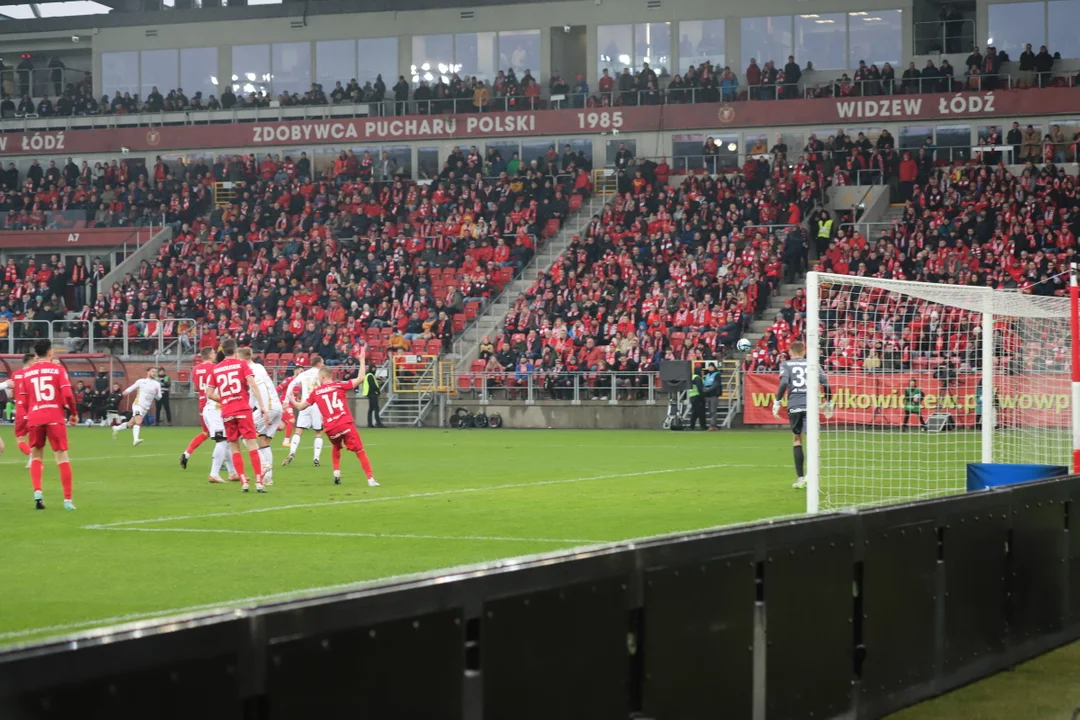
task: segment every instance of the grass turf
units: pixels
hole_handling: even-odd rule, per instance
[[[144,443],[133,449],[130,432],[113,441],[105,428],[70,428],[76,512],[63,512],[57,471],[47,451],[44,486],[47,511],[34,512],[29,477],[7,426],[1,432],[9,448],[0,461],[0,574],[5,579],[0,644],[17,643],[155,614],[607,541],[694,529],[802,512],[806,496],[790,487],[793,478],[789,435],[779,431],[756,431],[690,434],[655,431],[481,431],[391,430],[362,432],[381,487],[368,489],[355,456],[343,456],[344,485],[332,485],[329,446],[323,450],[321,468],[312,467],[311,437],[306,438],[292,467],[280,468],[285,449],[275,443],[275,484],[268,495],[242,494],[236,484],[212,485],[206,482],[211,446],[204,443],[183,472],[177,458],[193,434],[192,429],[150,428],[143,433]]]

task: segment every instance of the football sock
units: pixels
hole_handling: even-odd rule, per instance
[[[258,480],[262,473],[262,466],[259,448],[254,449],[249,449],[248,452],[249,458],[252,466],[254,478]]]
[[[223,442],[215,442],[212,456],[211,471],[211,475],[217,476],[226,460],[227,454],[226,444]]]
[[[268,473],[273,463],[273,459],[271,447],[267,446],[259,449],[260,460],[264,469],[264,471]]]
[[[373,470],[365,450],[361,450],[356,453],[358,458],[368,480],[373,479]]]
[[[804,477],[804,451],[802,446],[798,445],[793,448],[794,459],[797,476],[799,478]]]
[[[323,445],[323,437],[316,437],[314,441],[314,459],[316,460],[320,459],[322,449]]]
[[[114,426],[114,430],[118,432],[121,431],[129,429],[129,426],[125,423],[121,423],[121,424]]]
[[[291,423],[287,423],[285,429],[285,434],[284,432],[285,437],[289,437],[293,432],[293,423],[289,422]]]
[[[241,452],[232,452],[232,460],[234,467],[238,472],[238,473],[243,479],[245,476],[245,468],[243,460],[243,456]]]
[[[70,462],[64,462],[58,464],[63,493],[64,500],[70,501],[72,498],[72,487],[73,483],[72,472]]]
[[[332,468],[335,472],[339,472],[340,468],[341,450],[339,446],[333,445],[331,450],[332,464]]]
[[[194,453],[196,449],[208,439],[208,435],[204,432],[199,432],[192,440],[185,451],[185,455],[189,457]]]
[[[136,424],[132,428],[134,441],[138,442],[141,428],[141,425]]]
[[[289,454],[291,455],[295,454],[299,446],[301,439],[301,437],[299,433],[294,434],[290,443],[290,449]]]
[[[41,491],[42,487],[43,463],[41,459],[31,459],[30,472],[33,489],[37,492]]]
[[[31,449],[27,442],[18,442],[18,448],[21,453],[28,456],[30,455]]]

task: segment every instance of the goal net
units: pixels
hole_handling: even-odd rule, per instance
[[[849,508],[918,499],[965,491],[967,464],[982,462],[1069,465],[1075,444],[1073,415],[1079,403],[1072,401],[1071,363],[1070,299],[975,287],[810,273],[807,282],[808,415],[807,434],[808,511]],[[831,407],[822,407],[825,380],[831,395]]]

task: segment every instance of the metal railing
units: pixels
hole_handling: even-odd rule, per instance
[[[928,55],[935,52],[953,54],[969,52],[975,44],[975,19],[957,18],[943,20],[915,22],[913,28],[913,55]]]
[[[643,402],[655,405],[660,392],[659,373],[651,371],[559,371],[537,370],[526,372],[512,371],[464,373],[458,375],[457,394],[466,398],[476,397],[483,405],[495,401],[522,401],[529,405],[543,400],[568,401],[575,406],[587,401],[599,401],[614,405],[620,402]]]
[[[197,351],[201,328],[193,318],[122,318],[103,320],[5,320],[0,317],[0,352],[11,354],[22,354],[30,351],[37,340],[47,338],[68,352],[81,353],[102,353],[134,357],[152,358],[156,361],[191,357]]]

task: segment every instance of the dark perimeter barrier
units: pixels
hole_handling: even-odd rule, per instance
[[[1080,477],[1070,477],[855,513],[835,514],[594,547],[450,571],[294,601],[174,618],[92,632],[0,653],[0,719],[48,718],[232,719],[353,718],[521,720],[655,718],[873,718],[996,672],[1080,636]]]

